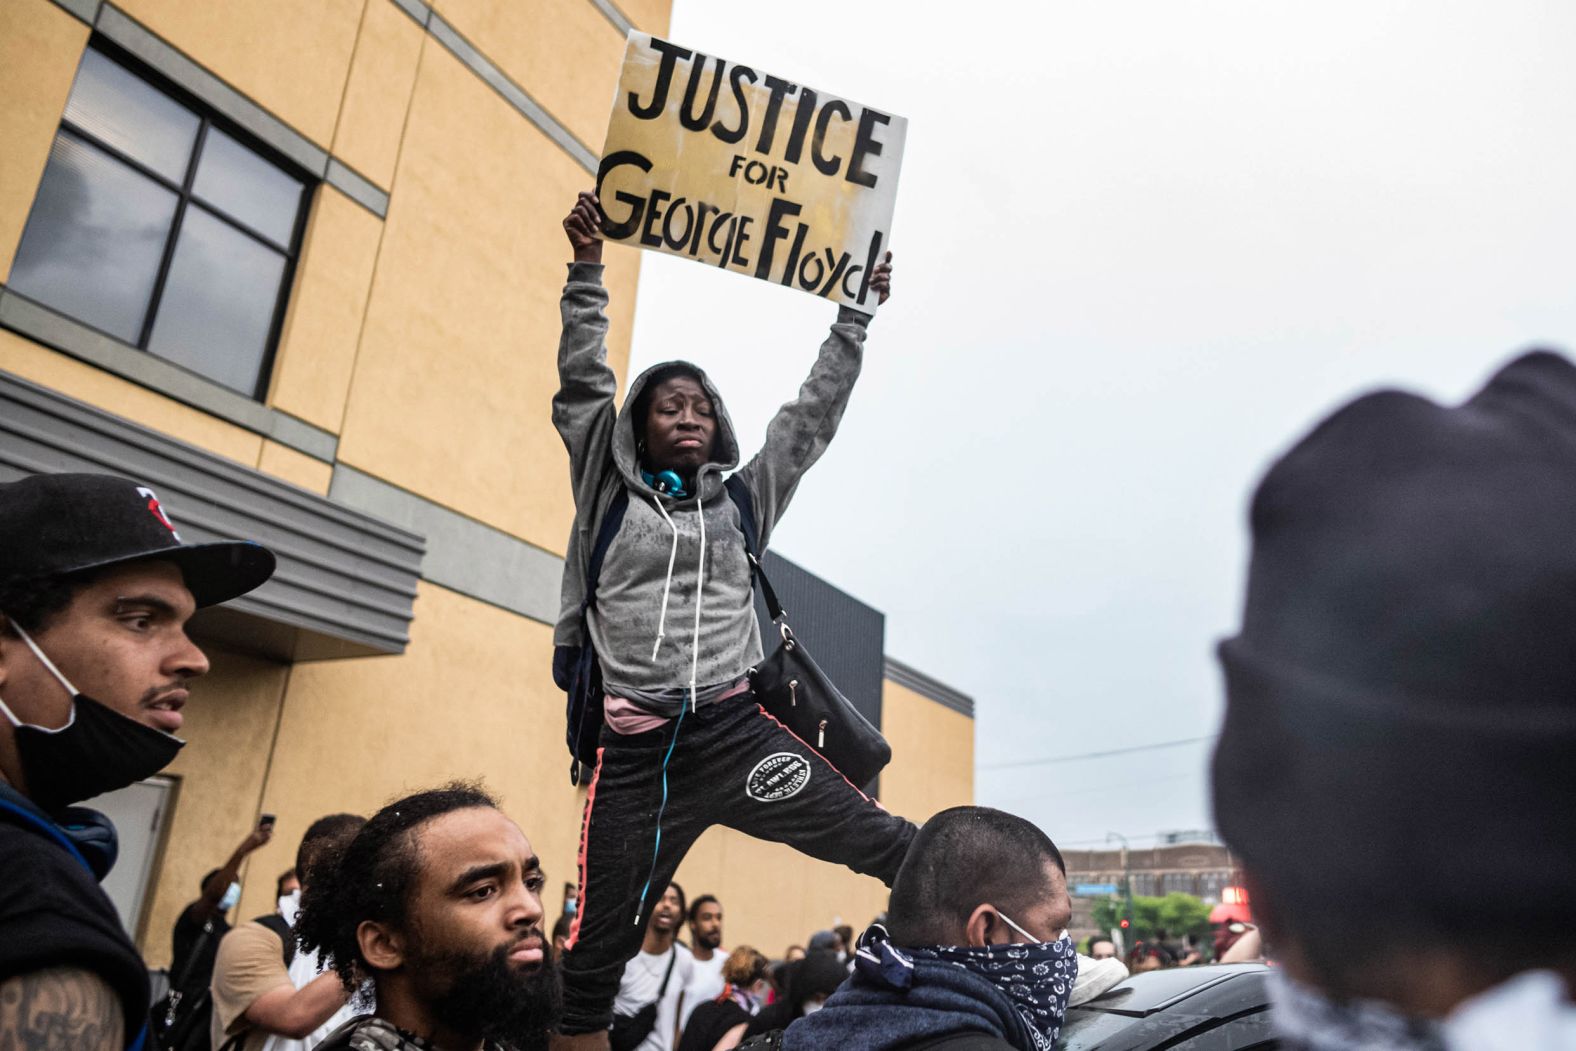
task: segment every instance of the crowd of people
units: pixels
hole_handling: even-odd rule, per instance
[[[563,223],[572,248],[553,418],[569,450],[577,509],[556,642],[598,677],[577,899],[547,934],[542,869],[527,834],[477,782],[456,782],[398,798],[372,815],[328,814],[306,828],[274,913],[230,925],[240,863],[276,832],[267,816],[200,885],[172,932],[177,959],[169,997],[151,1014],[148,970],[99,883],[116,859],[114,826],[79,802],[157,773],[175,757],[189,687],[209,666],[185,628],[194,611],[245,595],[273,574],[274,555],[247,541],[187,545],[147,485],[107,475],[35,473],[0,489],[0,1048],[477,1050],[984,1049],[1051,1051],[1072,1008],[1096,1000],[1134,972],[1183,963],[1161,944],[1135,945],[1125,965],[1107,943],[1074,946],[1065,865],[1053,840],[1028,820],[983,806],[952,807],[917,825],[884,810],[755,702],[748,673],[763,649],[751,599],[756,566],[741,534],[747,507],[763,545],[806,471],[827,448],[859,371],[868,318],[841,311],[802,390],[772,419],[762,451],[744,464],[719,394],[698,366],[670,361],[633,380],[621,411],[606,356],[597,200],[585,193]],[[1540,351],[1512,362],[1460,407],[1392,391],[1366,395],[1330,416],[1274,463],[1252,499],[1252,561],[1240,633],[1220,646],[1228,704],[1211,774],[1218,828],[1240,862],[1261,931],[1245,929],[1223,957],[1274,950],[1276,1021],[1287,1049],[1576,1048],[1576,964],[1565,929],[1576,850],[1576,644],[1576,365]],[[706,893],[690,901],[672,878],[692,843],[720,822],[879,878],[891,888],[887,914],[867,929],[818,931],[773,963],[759,947],[726,945],[724,904]],[[749,795],[763,756],[795,761],[793,789]],[[891,290],[889,260],[870,281],[883,301]]]

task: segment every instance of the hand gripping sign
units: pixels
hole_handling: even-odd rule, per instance
[[[888,246],[907,120],[636,31],[630,33],[597,181],[604,239],[681,256],[802,290],[873,315],[879,298],[869,290],[870,274]]]

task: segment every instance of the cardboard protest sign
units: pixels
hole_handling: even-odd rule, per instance
[[[802,290],[874,314],[878,297],[869,288],[869,274],[888,248],[907,120],[719,57],[704,55],[637,31],[630,33],[597,181],[604,239],[678,255]]]

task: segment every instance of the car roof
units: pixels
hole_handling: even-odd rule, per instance
[[[1223,982],[1244,974],[1266,973],[1271,969],[1261,964],[1215,964],[1168,968],[1133,975],[1098,998],[1081,1006],[1088,1009],[1111,1011],[1125,1014],[1142,1015],[1161,1010]]]
[[[1172,968],[1133,975],[1095,1000],[1069,1010],[1058,1047],[1073,1051],[1097,1047],[1105,1051],[1140,1051],[1147,1048],[1172,1045],[1177,1038],[1218,1027],[1224,1020],[1252,1017],[1267,1025],[1269,1000],[1267,979],[1272,970],[1261,964],[1227,964]]]

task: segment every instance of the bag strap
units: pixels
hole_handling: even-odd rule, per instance
[[[604,513],[587,567],[585,595],[582,605],[582,613],[594,605],[601,571],[607,552],[620,529],[627,511],[629,499],[628,489],[621,485]]]
[[[254,921],[269,929],[281,939],[283,951],[283,960],[287,969],[293,961],[296,949],[296,941],[294,931],[286,920],[276,913],[272,913],[256,917]]]
[[[193,943],[188,956],[179,976],[171,986],[169,995],[173,998],[173,1006],[179,1004],[182,992],[187,984],[202,953],[213,935],[216,917],[211,917],[204,923],[201,933]]]
[[[725,481],[725,488],[738,509],[747,557],[750,564],[754,581],[759,585],[772,622],[781,622],[785,613],[760,561],[759,536],[758,525],[754,513],[753,502],[747,486],[736,472]]]
[[[725,480],[724,488],[738,510],[746,554],[751,567],[753,577],[760,587],[772,622],[781,621],[785,613],[760,562],[759,530],[749,489],[739,474],[735,473]],[[604,514],[588,564],[582,612],[594,605],[601,572],[607,552],[620,529],[628,508],[629,496],[627,487],[621,487],[613,498]]]
[[[660,986],[657,1001],[659,1003],[665,995],[667,987],[676,963],[677,953],[677,946],[676,944],[670,949],[671,955],[664,977],[663,981]]]

